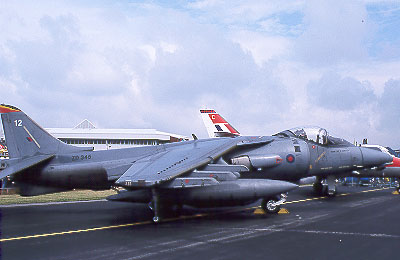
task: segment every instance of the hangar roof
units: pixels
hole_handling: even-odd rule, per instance
[[[159,131],[155,129],[106,129],[96,128],[89,120],[85,119],[74,128],[45,128],[48,132],[57,138],[89,139],[140,139],[149,140],[153,139],[156,140],[170,140],[171,138],[175,138],[188,140],[189,138],[181,135],[164,132]]]

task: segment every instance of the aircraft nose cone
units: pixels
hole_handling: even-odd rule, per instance
[[[366,167],[373,167],[382,165],[386,163],[389,163],[393,161],[393,157],[388,154],[375,150],[368,148],[363,148],[362,146],[361,150],[363,158],[363,165]]]

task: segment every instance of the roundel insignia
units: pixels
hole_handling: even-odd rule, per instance
[[[287,162],[292,163],[296,160],[295,159],[294,155],[290,154],[289,153],[286,157]]]

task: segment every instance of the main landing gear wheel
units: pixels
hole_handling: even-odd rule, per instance
[[[317,182],[313,184],[313,188],[315,193],[318,195],[323,195],[323,188],[324,188],[322,183],[321,182]]]
[[[334,187],[331,188],[333,189],[329,189],[328,187],[327,192],[327,196],[332,197],[336,196],[337,194],[337,189],[335,185]]]
[[[266,213],[274,214],[279,212],[281,205],[277,205],[278,199],[274,198],[269,198],[267,199],[262,200],[261,207]]]
[[[326,178],[317,178],[317,181],[313,184],[313,188],[315,193],[320,196],[325,196],[332,197],[336,196],[337,192],[336,181],[334,176],[329,176]]]

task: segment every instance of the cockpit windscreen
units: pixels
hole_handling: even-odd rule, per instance
[[[299,127],[290,129],[288,130],[291,132],[297,137],[305,140],[312,141],[316,143],[324,145],[327,144],[328,140],[327,139],[328,135],[327,131],[323,128],[317,127]]]

